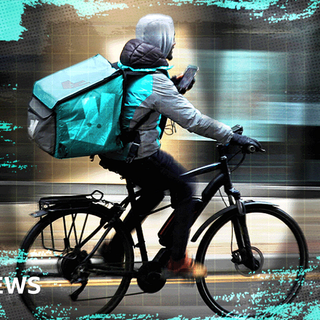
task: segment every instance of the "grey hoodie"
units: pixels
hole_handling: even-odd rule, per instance
[[[153,45],[154,46],[160,48],[164,56],[167,57],[172,48],[175,41],[175,33],[173,19],[169,16],[161,14],[150,14],[141,18],[137,24],[136,29],[136,38],[143,41]]]

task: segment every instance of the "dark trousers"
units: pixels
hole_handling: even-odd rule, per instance
[[[171,198],[172,207],[174,208],[174,223],[171,253],[172,259],[178,261],[184,257],[189,235],[189,230],[192,224],[193,218],[193,209],[194,205],[192,199],[193,191],[190,178],[184,178],[180,176],[185,170],[180,164],[175,161],[171,155],[159,150],[159,151],[147,158],[136,160],[129,164],[122,161],[111,160],[101,156],[100,165],[105,168],[118,173],[128,180],[141,188],[141,195],[123,221],[130,232],[135,228],[135,224],[142,221],[146,215],[160,203],[163,199],[165,190],[169,190]]]

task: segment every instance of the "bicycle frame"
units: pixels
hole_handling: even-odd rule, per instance
[[[236,208],[238,213],[234,215],[233,226],[239,250],[234,254],[238,256],[238,263],[244,263],[253,270],[255,269],[253,259],[248,232],[247,231],[245,217],[245,205],[241,199],[241,193],[233,187],[230,175],[230,171],[226,154],[226,147],[219,145],[218,148],[220,157],[220,161],[215,163],[191,170],[181,176],[190,177],[215,171],[220,171],[208,184],[202,192],[200,199],[197,199],[197,203],[193,224],[219,189],[223,186],[229,200],[230,206],[216,213],[205,221],[196,232],[191,241],[195,241],[206,228],[210,224],[217,219],[227,211]],[[108,204],[109,202],[102,200],[103,194],[99,191],[95,191],[90,195],[69,196],[42,198],[39,202],[40,210],[32,215],[35,217],[41,217],[48,214],[54,214],[55,212],[66,211],[75,212],[79,209],[86,210],[93,204],[102,201]],[[107,228],[103,235],[94,248],[88,255],[83,262],[84,263],[90,259],[104,240],[104,236],[108,233],[108,229],[114,223],[122,223],[120,216],[130,203],[133,205],[140,192],[135,192],[133,183],[127,181],[128,196],[119,204],[112,204],[111,208],[101,207],[106,211],[106,215],[113,218],[108,222],[106,221],[99,225],[90,237],[97,233],[102,227]],[[138,242],[136,246],[140,248],[140,252],[143,264],[149,262],[141,223],[136,226]],[[163,258],[168,260],[168,254],[163,254],[169,250],[162,248],[155,257],[153,261],[159,261]],[[147,214],[149,215],[162,210],[171,206],[170,204],[156,209]],[[172,222],[173,216],[171,215],[162,228],[169,226]],[[83,245],[89,238],[79,241],[79,246]]]

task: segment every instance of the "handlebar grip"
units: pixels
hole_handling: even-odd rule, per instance
[[[246,152],[249,153],[262,152],[262,153],[266,152],[266,150],[262,148],[260,150],[258,147],[258,149],[253,145],[248,145],[246,149]]]
[[[253,145],[248,145],[250,146],[246,146],[248,147],[246,148],[248,153],[255,153],[256,151],[256,147]]]

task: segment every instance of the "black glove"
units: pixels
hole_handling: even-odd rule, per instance
[[[257,151],[265,152],[260,142],[255,139],[250,138],[246,136],[235,133],[234,133],[232,138],[230,142],[231,145],[237,145],[243,147],[244,147],[245,151],[249,153]],[[256,149],[254,150],[250,150],[250,146],[252,146]]]

